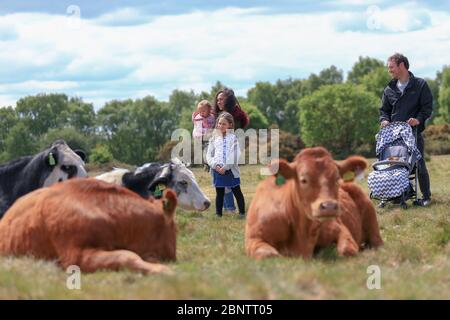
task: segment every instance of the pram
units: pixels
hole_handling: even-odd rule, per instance
[[[414,204],[418,204],[417,197],[418,175],[417,171],[418,169],[417,163],[422,157],[417,147],[417,128],[412,129],[410,125],[405,122],[393,122],[382,128],[377,135],[376,150],[377,161],[372,165],[374,171],[369,174],[368,181],[370,191],[370,198],[381,200],[379,207],[384,207],[388,201],[399,205],[404,209],[408,208],[406,201],[410,199],[414,199]]]

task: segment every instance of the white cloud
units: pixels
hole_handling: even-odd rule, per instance
[[[419,76],[431,76],[445,64],[449,64],[450,40],[450,18],[448,13],[431,11],[416,7],[395,8],[383,11],[383,25],[388,25],[392,28],[389,33],[340,31],[336,29],[336,23],[344,17],[350,21],[359,19],[354,14],[343,12],[304,14],[299,13],[270,15],[260,8],[250,9],[228,8],[209,12],[199,11],[184,14],[153,17],[146,22],[136,9],[125,9],[106,14],[94,20],[83,20],[75,27],[68,17],[44,14],[13,14],[2,16],[2,23],[8,25],[16,36],[5,41],[0,37],[3,49],[0,53],[0,81],[5,89],[0,91],[0,105],[5,105],[10,98],[41,92],[63,91],[94,102],[98,108],[106,101],[119,98],[137,98],[149,93],[160,99],[167,99],[173,89],[207,90],[218,80],[233,85],[235,90],[241,94],[252,84],[258,81],[291,77],[305,77],[333,64],[347,72],[360,55],[384,59],[393,52],[400,51],[409,57],[412,71]],[[423,13],[428,15],[431,22],[426,28],[421,28]],[[358,17],[365,19],[363,11]]]

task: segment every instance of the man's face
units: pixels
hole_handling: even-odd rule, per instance
[[[388,67],[388,71],[393,79],[399,79],[399,78],[402,73],[402,71],[403,63],[401,63],[397,66],[396,62],[392,60],[389,60],[387,65]]]

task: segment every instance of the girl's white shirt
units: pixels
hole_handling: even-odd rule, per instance
[[[237,137],[232,133],[228,131],[224,137],[217,129],[215,131],[212,137],[209,141],[206,158],[208,164],[211,168],[211,170],[215,170],[215,167],[218,165],[222,167],[226,170],[231,170],[235,178],[240,177],[240,172],[238,164],[239,159],[240,155],[240,149]]]

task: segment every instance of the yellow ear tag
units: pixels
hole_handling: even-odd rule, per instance
[[[166,189],[166,185],[162,184],[158,184],[159,191],[160,190],[162,191]]]
[[[163,184],[158,184],[155,189],[154,194],[155,197],[161,197],[164,189],[166,189],[166,186]]]
[[[49,155],[49,159],[48,157],[49,164],[50,166],[54,166],[56,165],[56,161],[52,153],[50,151]]]
[[[350,171],[346,172],[343,176],[343,180],[346,182],[353,181],[355,178],[355,173],[353,171]]]

